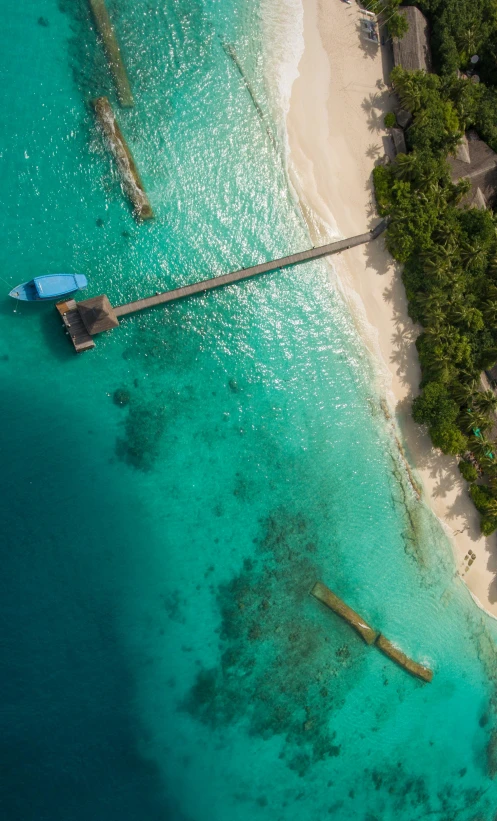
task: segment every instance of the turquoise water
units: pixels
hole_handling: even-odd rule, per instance
[[[1,651],[0,814],[5,821],[192,821],[338,819],[494,821],[497,809],[496,625],[476,607],[456,577],[451,551],[438,523],[413,497],[374,388],[369,362],[325,264],[318,262],[129,319],[80,358],[73,355],[52,307],[0,302],[2,391],[0,397],[2,564],[0,576]],[[155,209],[156,220],[137,226],[92,121],[88,100],[97,93],[116,98],[83,2],[30,1],[4,10],[0,56],[8,127],[2,134],[2,291],[42,271],[73,270],[88,274],[91,294],[107,293],[114,304],[309,246],[284,170],[281,129],[272,118],[267,77],[268,29],[257,2],[122,1],[111,4],[136,98],[135,110],[118,113]],[[360,640],[307,594],[315,579],[323,580],[401,647],[436,671],[430,686],[414,680]],[[221,42],[234,43],[264,114],[262,122]]]

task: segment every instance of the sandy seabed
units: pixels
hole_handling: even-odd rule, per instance
[[[373,167],[385,154],[392,155],[391,139],[383,125],[384,114],[395,106],[395,99],[387,84],[392,63],[390,45],[376,46],[360,38],[361,11],[356,3],[348,4],[339,0],[304,0],[304,50],[298,67],[299,75],[293,84],[287,121],[290,175],[301,202],[314,244],[363,233],[380,221],[375,209],[371,175]],[[332,260],[366,344],[378,361],[389,403],[393,408],[409,460],[422,484],[425,499],[442,522],[453,543],[458,571],[479,605],[497,618],[497,551],[495,535],[487,539],[480,535],[479,519],[457,467],[457,460],[434,450],[427,434],[413,422],[410,413],[412,399],[418,391],[420,372],[415,342],[420,329],[413,324],[407,313],[407,302],[399,268],[385,248],[384,239],[352,249]],[[477,558],[469,569],[466,558],[471,550]]]

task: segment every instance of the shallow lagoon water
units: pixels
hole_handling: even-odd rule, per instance
[[[372,368],[325,263],[314,263],[129,319],[82,357],[74,357],[52,307],[0,303],[2,388],[0,411],[2,555],[0,611],[5,639],[0,652],[2,691],[0,804],[6,821],[142,819],[181,821],[311,818],[494,821],[496,813],[495,623],[479,611],[456,576],[450,548],[438,523],[413,496],[371,377]],[[285,178],[281,131],[272,119],[264,70],[268,28],[256,3],[228,0],[211,3],[121,1],[108,5],[115,18],[136,98],[136,109],[118,113],[157,215],[153,224],[136,225],[92,121],[89,98],[104,92],[116,101],[103,58],[89,25],[86,3],[30,2],[5,11],[0,55],[10,128],[2,134],[2,282],[8,288],[42,271],[73,270],[88,274],[91,295],[105,292],[116,303],[308,247],[309,241]],[[424,686],[367,646],[307,594],[319,577],[411,656],[434,667],[434,683]],[[263,114],[261,119],[221,43],[234,43]]]

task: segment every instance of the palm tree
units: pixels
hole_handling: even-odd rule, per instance
[[[491,423],[487,416],[478,412],[465,412],[460,418],[461,426],[468,434],[475,430],[486,431],[491,425]],[[476,440],[480,440],[480,437],[476,436]]]
[[[395,168],[395,172],[398,178],[402,180],[412,180],[416,174],[418,163],[418,159],[415,151],[408,154],[399,154],[396,159]]]
[[[441,307],[437,305],[435,305],[426,311],[427,328],[433,328],[442,329],[446,321],[446,317],[445,313]]]
[[[448,273],[451,267],[451,261],[448,257],[438,254],[432,254],[424,258],[423,267],[426,274],[433,274]]]
[[[456,39],[458,49],[460,58],[463,63],[467,63],[472,55],[476,53],[477,49],[478,39],[474,28],[465,28],[461,34]]]
[[[451,318],[457,323],[467,323],[468,317],[468,307],[458,302],[451,305]]]
[[[487,455],[483,456],[478,459],[478,465],[480,472],[488,476],[489,471],[495,468],[495,459],[493,458],[492,451],[489,451]]]
[[[445,193],[439,184],[435,177],[435,171],[433,173],[423,178],[423,190],[418,193],[418,199],[423,202],[437,206],[439,210],[441,210],[445,201]]]
[[[458,401],[460,405],[470,406],[473,404],[473,400],[478,384],[476,380],[473,380],[467,383],[459,383],[454,387],[452,392],[456,401]]]
[[[488,501],[486,508],[486,514],[491,517],[497,517],[497,499],[495,498],[490,498]]]
[[[478,391],[474,400],[475,407],[483,414],[489,414],[494,412],[497,408],[497,398],[495,394],[492,390],[486,390],[484,391]]]
[[[426,327],[425,332],[426,336],[430,338],[431,343],[437,346],[437,350],[433,351],[431,355],[434,361],[443,356],[443,350],[446,346],[447,343],[450,339],[451,331],[451,327],[438,322],[429,325]]]
[[[483,436],[479,437],[475,436],[471,437],[470,444],[470,448],[472,452],[479,460],[483,460],[489,454],[493,452],[494,445],[487,438]]]
[[[497,276],[497,255],[493,255],[489,260],[488,268],[488,272],[493,276]],[[493,289],[494,292],[497,291],[497,288],[492,284],[489,288],[489,293],[493,298],[496,294],[495,293],[490,294],[490,290]]]
[[[412,113],[417,112],[421,107],[421,90],[419,86],[409,74],[403,73],[402,77],[396,77],[394,83],[395,89],[399,97],[402,106]]]
[[[423,259],[430,260],[434,259],[439,260],[445,259],[452,260],[456,254],[457,248],[453,241],[450,237],[443,236],[439,234],[440,235],[434,236],[435,243],[430,248],[423,252]]]
[[[491,325],[497,325],[497,300],[489,300],[483,303],[483,311],[485,320]]]
[[[479,265],[484,263],[486,258],[486,249],[476,240],[473,244],[465,243],[461,244],[461,248],[460,252],[462,261],[467,264],[474,264]]]

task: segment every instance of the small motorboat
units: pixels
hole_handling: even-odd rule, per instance
[[[28,282],[19,285],[10,291],[9,296],[19,300],[28,301],[49,300],[58,298],[87,287],[87,280],[84,275],[78,274],[61,273],[36,277]]]

